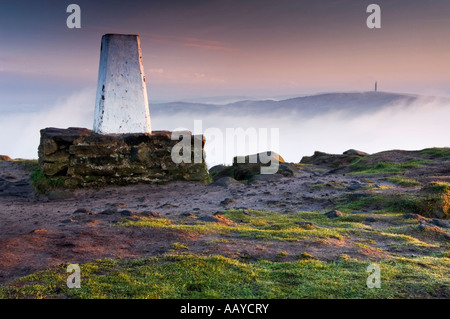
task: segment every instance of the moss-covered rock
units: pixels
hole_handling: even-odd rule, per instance
[[[406,193],[400,192],[379,193],[373,194],[364,193],[357,197],[353,196],[355,194],[349,194],[344,198],[342,207],[350,209],[366,209],[387,210],[395,212],[402,212],[408,214],[404,216],[422,216],[430,218],[450,219],[450,184],[441,182],[432,182],[418,190]]]
[[[300,163],[305,164],[309,164],[331,168],[333,169],[349,165],[356,160],[368,156],[368,154],[360,151],[353,150],[349,150],[340,155],[336,154],[330,154],[322,152],[316,151],[313,156],[305,156],[301,159]]]
[[[244,156],[238,157],[234,157],[232,166],[221,165],[217,165],[210,168],[209,173],[214,181],[218,180],[224,177],[229,177],[238,180],[249,180],[253,177],[261,174],[261,168],[273,165],[274,161],[278,161],[278,166],[277,171],[273,173],[279,177],[280,175],[287,177],[293,176],[298,170],[297,165],[290,163],[286,163],[280,155],[274,152],[267,152]],[[259,180],[267,180],[272,178],[262,178]]]
[[[418,202],[418,207],[421,212],[423,216],[434,218],[450,218],[450,184],[446,183],[438,182],[432,182],[425,186],[422,191],[424,194],[422,200]]]

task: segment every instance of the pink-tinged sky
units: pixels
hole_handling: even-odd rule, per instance
[[[351,92],[372,90],[377,79],[380,91],[450,96],[450,0],[182,0],[178,1],[68,0],[0,0],[0,137],[0,152],[15,157],[36,158],[40,129],[49,126],[64,127],[73,126],[92,127],[101,38],[106,33],[140,34],[150,103],[179,100],[226,101],[249,98],[279,98],[324,92]],[[298,161],[304,155],[311,155],[314,150],[341,152],[351,147],[371,152],[395,148],[410,149],[448,145],[450,108],[447,100],[432,99],[433,103],[424,104],[420,98],[417,106],[406,112],[401,106],[354,118],[343,117],[337,112],[311,120],[277,117],[259,118],[257,113],[243,119],[230,114],[205,121],[205,125],[221,127],[230,126],[280,127],[281,153],[287,161]],[[173,130],[175,123],[191,128],[192,122],[184,117],[176,117],[168,112],[166,117],[152,116],[152,128]],[[66,24],[66,7],[74,2],[81,6],[82,29],[67,29]],[[368,30],[366,7],[374,2],[381,6],[382,29]]]
[[[376,79],[383,91],[445,95],[450,96],[450,1],[446,0],[369,0],[302,1],[297,0],[117,1],[15,1],[1,1],[0,20],[0,110],[5,110],[12,102],[27,105],[32,101],[46,102],[77,90],[96,86],[101,36],[106,33],[129,33],[140,34],[150,102],[218,96],[276,97],[324,92],[372,90]],[[66,6],[73,2],[79,4],[82,12],[82,28],[69,30],[66,26]],[[366,27],[367,5],[376,2],[382,8],[382,29],[371,30]]]

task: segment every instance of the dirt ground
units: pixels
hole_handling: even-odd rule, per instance
[[[180,221],[212,215],[221,210],[234,208],[276,211],[283,213],[335,209],[334,198],[354,191],[347,188],[326,187],[313,187],[319,184],[329,185],[358,183],[365,184],[357,177],[346,174],[331,174],[315,169],[302,169],[294,177],[282,178],[274,182],[243,183],[226,186],[216,186],[190,182],[176,182],[165,185],[135,185],[119,187],[112,186],[100,189],[78,189],[68,196],[64,193],[35,197],[28,177],[30,172],[14,161],[0,162],[0,285],[22,276],[60,264],[88,262],[107,257],[114,258],[129,258],[155,256],[166,253],[174,242],[189,243],[190,252],[216,254],[254,259],[260,258],[275,259],[280,250],[299,253],[308,252],[322,260],[332,260],[341,254],[363,258],[385,258],[389,256],[389,251],[365,249],[355,246],[356,238],[350,237],[340,240],[331,238],[319,240],[263,243],[252,239],[240,238],[210,246],[204,244],[215,239],[214,235],[199,235],[186,232],[144,227],[115,227],[124,218],[132,219],[142,216],[160,216]],[[378,186],[384,184],[380,179]]]

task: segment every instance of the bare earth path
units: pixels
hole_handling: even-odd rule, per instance
[[[270,242],[238,237],[212,246],[204,244],[219,239],[220,235],[202,235],[176,230],[142,227],[119,227],[117,223],[126,220],[138,220],[142,217],[168,218],[182,223],[208,216],[226,209],[243,209],[266,210],[287,214],[300,211],[314,211],[335,209],[335,199],[342,195],[356,192],[348,187],[334,187],[338,185],[350,185],[354,183],[364,183],[355,176],[342,174],[329,175],[320,170],[302,169],[294,177],[281,179],[275,182],[265,182],[232,184],[226,187],[189,182],[178,182],[165,185],[138,185],[77,190],[68,198],[50,200],[47,196],[35,197],[28,179],[29,172],[17,162],[5,161],[0,163],[0,286],[14,279],[55,265],[71,263],[83,263],[106,257],[117,258],[130,258],[161,255],[169,251],[173,243],[189,243],[189,250],[194,253],[219,254],[236,257],[275,259],[281,250],[295,254],[307,252],[322,260],[333,260],[343,253],[359,258],[385,258],[394,252],[358,248],[357,238],[350,236],[344,239],[329,238],[325,240],[315,240],[291,242],[276,241]],[[380,242],[378,247],[384,247],[386,243]]]

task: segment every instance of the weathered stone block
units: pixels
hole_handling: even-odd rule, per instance
[[[45,157],[45,161],[47,162],[54,163],[65,163],[67,166],[69,162],[69,156],[70,156],[68,152],[63,150],[61,150],[50,154]]]
[[[49,155],[56,152],[58,150],[58,146],[56,142],[52,139],[46,139],[44,142],[43,146],[43,150],[44,154],[48,156]]]
[[[48,176],[53,176],[57,175],[62,174],[68,169],[68,163],[66,162],[52,163],[47,162],[43,162],[40,166],[43,173]]]
[[[151,162],[152,157],[152,153],[149,146],[132,146],[131,149],[130,156],[130,160],[133,162],[145,163],[147,164]]]
[[[41,169],[46,176],[64,178],[66,187],[85,186],[100,186],[110,184],[124,185],[132,183],[159,183],[177,180],[208,181],[209,175],[203,156],[200,163],[174,163],[171,157],[172,149],[181,139],[171,139],[171,131],[157,131],[150,134],[143,133],[123,134],[98,134],[86,129],[78,128],[60,129],[48,128],[41,131],[41,142],[39,148],[39,161]],[[198,159],[203,153],[205,141],[203,136],[191,136],[192,147],[190,151],[191,160]],[[194,145],[200,146],[195,149]]]
[[[69,148],[69,154],[78,157],[103,157],[113,155],[120,153],[120,148],[114,145],[102,144],[97,144],[91,145],[71,145]]]

